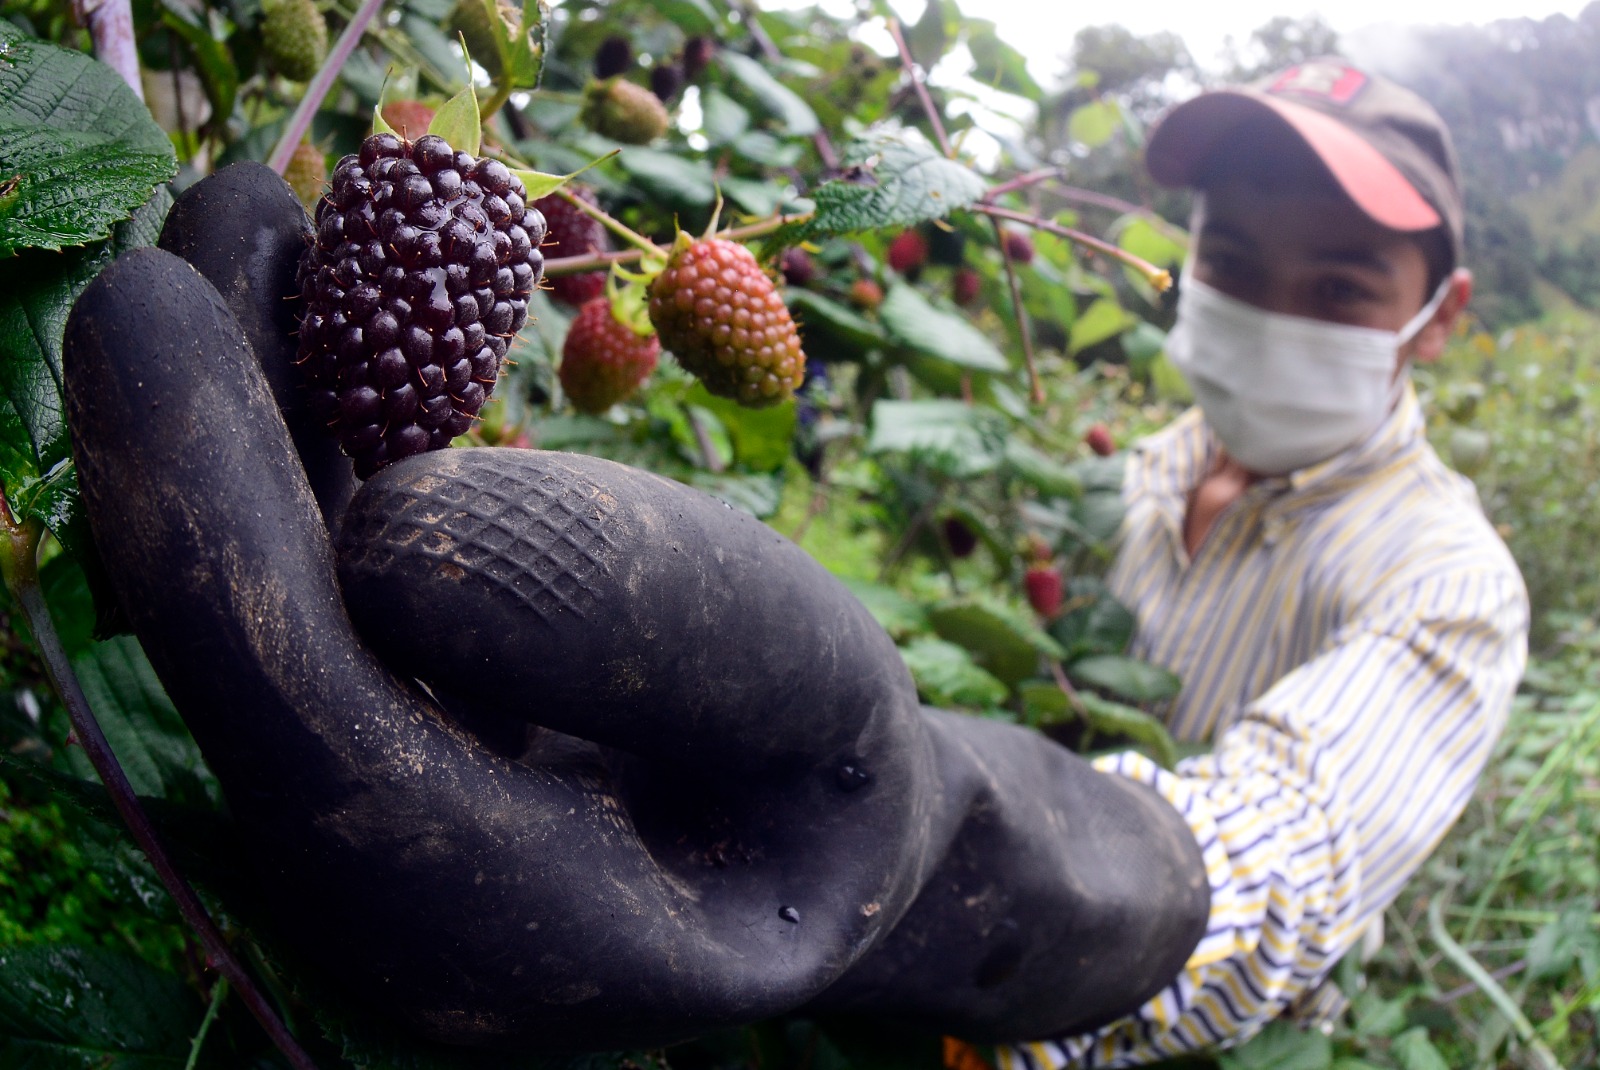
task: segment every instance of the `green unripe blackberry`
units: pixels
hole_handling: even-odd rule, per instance
[[[293,81],[308,82],[321,67],[327,52],[328,34],[326,20],[312,0],[263,0],[261,32],[264,53],[272,69]]]
[[[588,128],[608,138],[625,144],[644,145],[666,133],[670,123],[670,116],[661,100],[650,90],[618,76],[606,80],[591,82],[585,92],[580,118]]]
[[[337,436],[362,478],[403,457],[442,447],[467,430],[493,388],[510,339],[527,321],[527,302],[542,273],[543,216],[525,205],[525,187],[502,163],[453,150],[442,138],[426,134],[413,143],[383,132],[365,139],[359,154],[343,157],[334,172],[329,193],[316,207],[316,238],[301,260],[298,276],[304,302],[297,357],[311,390],[310,406]]]

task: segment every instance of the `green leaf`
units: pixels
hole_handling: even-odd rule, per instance
[[[65,323],[75,299],[118,250],[153,243],[173,198],[163,188],[116,231],[113,240],[62,252],[29,249],[0,260],[0,384],[0,481],[18,519],[39,519],[75,554],[85,542],[62,396],[62,348]]]
[[[195,743],[156,676],[136,639],[128,635],[93,645],[72,661],[74,670],[110,744],[137,794],[200,806],[214,806],[221,794]],[[73,771],[86,780],[96,775],[80,748],[66,752]]]
[[[1319,1031],[1301,1029],[1281,1019],[1272,1022],[1257,1036],[1245,1044],[1228,1052],[1219,1053],[1218,1060],[1221,1070],[1330,1070],[1333,1058],[1331,1041]]]
[[[791,288],[786,291],[785,298],[799,325],[809,346],[814,335],[820,335],[848,346],[858,354],[885,346],[888,342],[888,336],[880,325],[847,306],[811,291]],[[837,354],[830,352],[830,359],[834,359]]]
[[[1005,444],[1004,451],[1006,467],[1009,474],[1048,497],[1078,498],[1083,492],[1083,485],[1073,469],[1050,457],[1014,436],[1009,436]]]
[[[712,146],[729,143],[745,132],[750,126],[750,116],[747,109],[713,86],[707,86],[701,92],[702,121],[701,131]]]
[[[161,22],[179,35],[191,49],[214,116],[226,118],[232,116],[239,83],[237,68],[227,47],[212,33],[203,13],[207,8],[192,9],[174,0],[160,0]]]
[[[955,478],[968,478],[994,470],[1003,454],[1005,434],[1004,419],[998,412],[948,400],[894,401],[882,399],[873,405],[868,453],[905,452],[922,459]]]
[[[759,519],[765,519],[775,514],[781,504],[781,481],[774,475],[754,475],[718,474],[696,471],[690,479],[690,484],[735,508],[748,513]]]
[[[470,84],[438,108],[428,128],[428,133],[441,137],[454,149],[476,155],[480,154],[482,133],[480,112],[474,87]]]
[[[1391,1043],[1390,1052],[1402,1070],[1450,1070],[1448,1063],[1431,1042],[1426,1027],[1418,1026],[1396,1036]]]
[[[1115,102],[1110,100],[1099,100],[1076,107],[1068,118],[1068,134],[1075,141],[1091,149],[1105,144],[1114,136],[1121,122],[1121,110]]]
[[[1113,337],[1134,326],[1140,320],[1112,298],[1099,298],[1078,316],[1071,326],[1068,348],[1070,353],[1074,355],[1090,347]]]
[[[520,31],[509,42],[509,51],[502,76],[512,88],[537,89],[542,81],[544,57],[548,54],[549,23],[546,6],[543,0],[523,0],[521,12]]]
[[[1136,622],[1132,612],[1109,592],[1101,578],[1088,576],[1073,577],[1068,585],[1064,604],[1066,608],[1049,626],[1049,631],[1066,652],[1067,659],[1079,659],[1092,654],[1118,655],[1124,652],[1133,635]]]
[[[926,71],[932,69],[946,52],[959,29],[961,21],[961,14],[954,0],[929,0],[917,22],[906,29],[907,44],[916,60]]]
[[[1165,768],[1171,769],[1179,759],[1179,752],[1175,742],[1161,721],[1145,712],[1086,691],[1079,691],[1078,697],[1089,725],[1097,733],[1125,739],[1142,748],[1152,759]]]
[[[1142,214],[1124,216],[1111,230],[1120,248],[1158,266],[1172,268],[1181,265],[1187,254],[1187,245],[1172,233],[1169,224],[1158,224]]]
[[[782,84],[756,60],[730,50],[718,52],[718,60],[728,72],[754,99],[766,112],[775,118],[786,132],[795,136],[809,136],[819,129],[820,125],[814,112],[801,96]]]
[[[734,400],[712,395],[698,380],[685,399],[687,403],[708,409],[724,426],[732,443],[735,462],[742,468],[752,471],[765,472],[781,468],[790,456],[797,417],[793,402],[753,409],[742,405]]]
[[[1067,668],[1072,680],[1096,687],[1135,702],[1158,702],[1167,700],[1178,694],[1182,681],[1174,674],[1150,663],[1119,655],[1097,654],[1078,659]]]
[[[704,207],[714,203],[716,196],[716,175],[705,160],[692,160],[670,152],[631,146],[618,157],[618,161],[648,199],[686,207]]]
[[[878,623],[893,637],[899,640],[928,628],[927,616],[920,604],[900,594],[891,587],[859,580],[843,579],[843,583],[867,609]]]
[[[686,34],[710,34],[722,26],[722,17],[707,0],[657,0],[652,6],[655,11],[678,26]]]
[[[1019,610],[980,595],[972,595],[945,601],[929,608],[927,617],[938,635],[971,651],[981,666],[1010,686],[1035,674],[1040,657],[1059,658],[1062,652],[1056,642]]]
[[[149,199],[153,187],[174,175],[177,161],[170,141],[143,104],[113,70],[81,53],[30,39],[6,21],[0,24],[0,194],[0,258],[29,247],[53,250],[106,238],[115,224]]]
[[[775,215],[788,198],[788,189],[773,182],[736,176],[726,176],[720,180],[720,187],[727,200],[749,215],[759,217]]]
[[[0,949],[0,1065],[55,1070],[149,1070],[182,1067],[202,1015],[198,999],[178,977],[159,971],[131,953],[95,948],[33,944]]]
[[[1022,53],[1000,39],[991,24],[983,20],[972,20],[972,25],[986,27],[980,31],[969,35],[966,42],[975,66],[968,76],[1001,91],[1017,95],[1036,102],[1043,98],[1044,92],[1028,71],[1026,61]]]
[[[893,339],[910,350],[965,368],[988,372],[1009,372],[1009,364],[994,343],[963,316],[941,310],[929,303],[916,288],[906,283],[898,282],[890,286],[878,311],[880,321]]]
[[[906,226],[941,217],[977,201],[988,189],[983,178],[965,166],[942,156],[933,147],[902,132],[868,134],[850,145],[843,155],[844,177],[828,181],[814,190],[815,216],[783,233],[779,241],[790,243],[807,238],[854,233],[862,230]]]
[[[1043,727],[1075,720],[1080,715],[1072,708],[1069,698],[1055,682],[1041,679],[1023,680],[1017,687],[1018,696],[1021,702],[1025,724],[1036,727]]]
[[[924,701],[936,706],[965,706],[983,708],[997,705],[1005,700],[1008,690],[1004,683],[978,666],[967,649],[945,640],[925,637],[909,644],[900,651]]]

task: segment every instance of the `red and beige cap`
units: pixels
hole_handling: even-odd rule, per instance
[[[1457,263],[1461,261],[1463,213],[1455,154],[1446,127],[1436,111],[1418,95],[1382,77],[1366,73],[1338,58],[1320,58],[1295,65],[1249,84],[1206,92],[1172,109],[1153,131],[1146,148],[1146,165],[1154,180],[1171,187],[1191,187],[1217,151],[1226,149],[1231,136],[1246,122],[1267,117],[1306,145],[1355,204],[1375,222],[1400,232],[1420,232],[1444,225]]]

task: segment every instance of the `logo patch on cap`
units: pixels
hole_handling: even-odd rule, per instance
[[[1292,67],[1282,73],[1267,89],[1268,94],[1289,93],[1320,98],[1334,104],[1346,105],[1354,98],[1368,81],[1367,74],[1348,66],[1330,63],[1308,63]]]

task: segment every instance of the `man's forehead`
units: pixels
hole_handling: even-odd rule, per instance
[[[1311,260],[1392,270],[1397,258],[1409,255],[1402,251],[1416,245],[1411,238],[1375,224],[1342,194],[1330,191],[1284,190],[1263,191],[1243,182],[1229,182],[1196,194],[1195,211],[1191,223],[1196,243],[1223,241],[1263,252],[1289,253]]]

